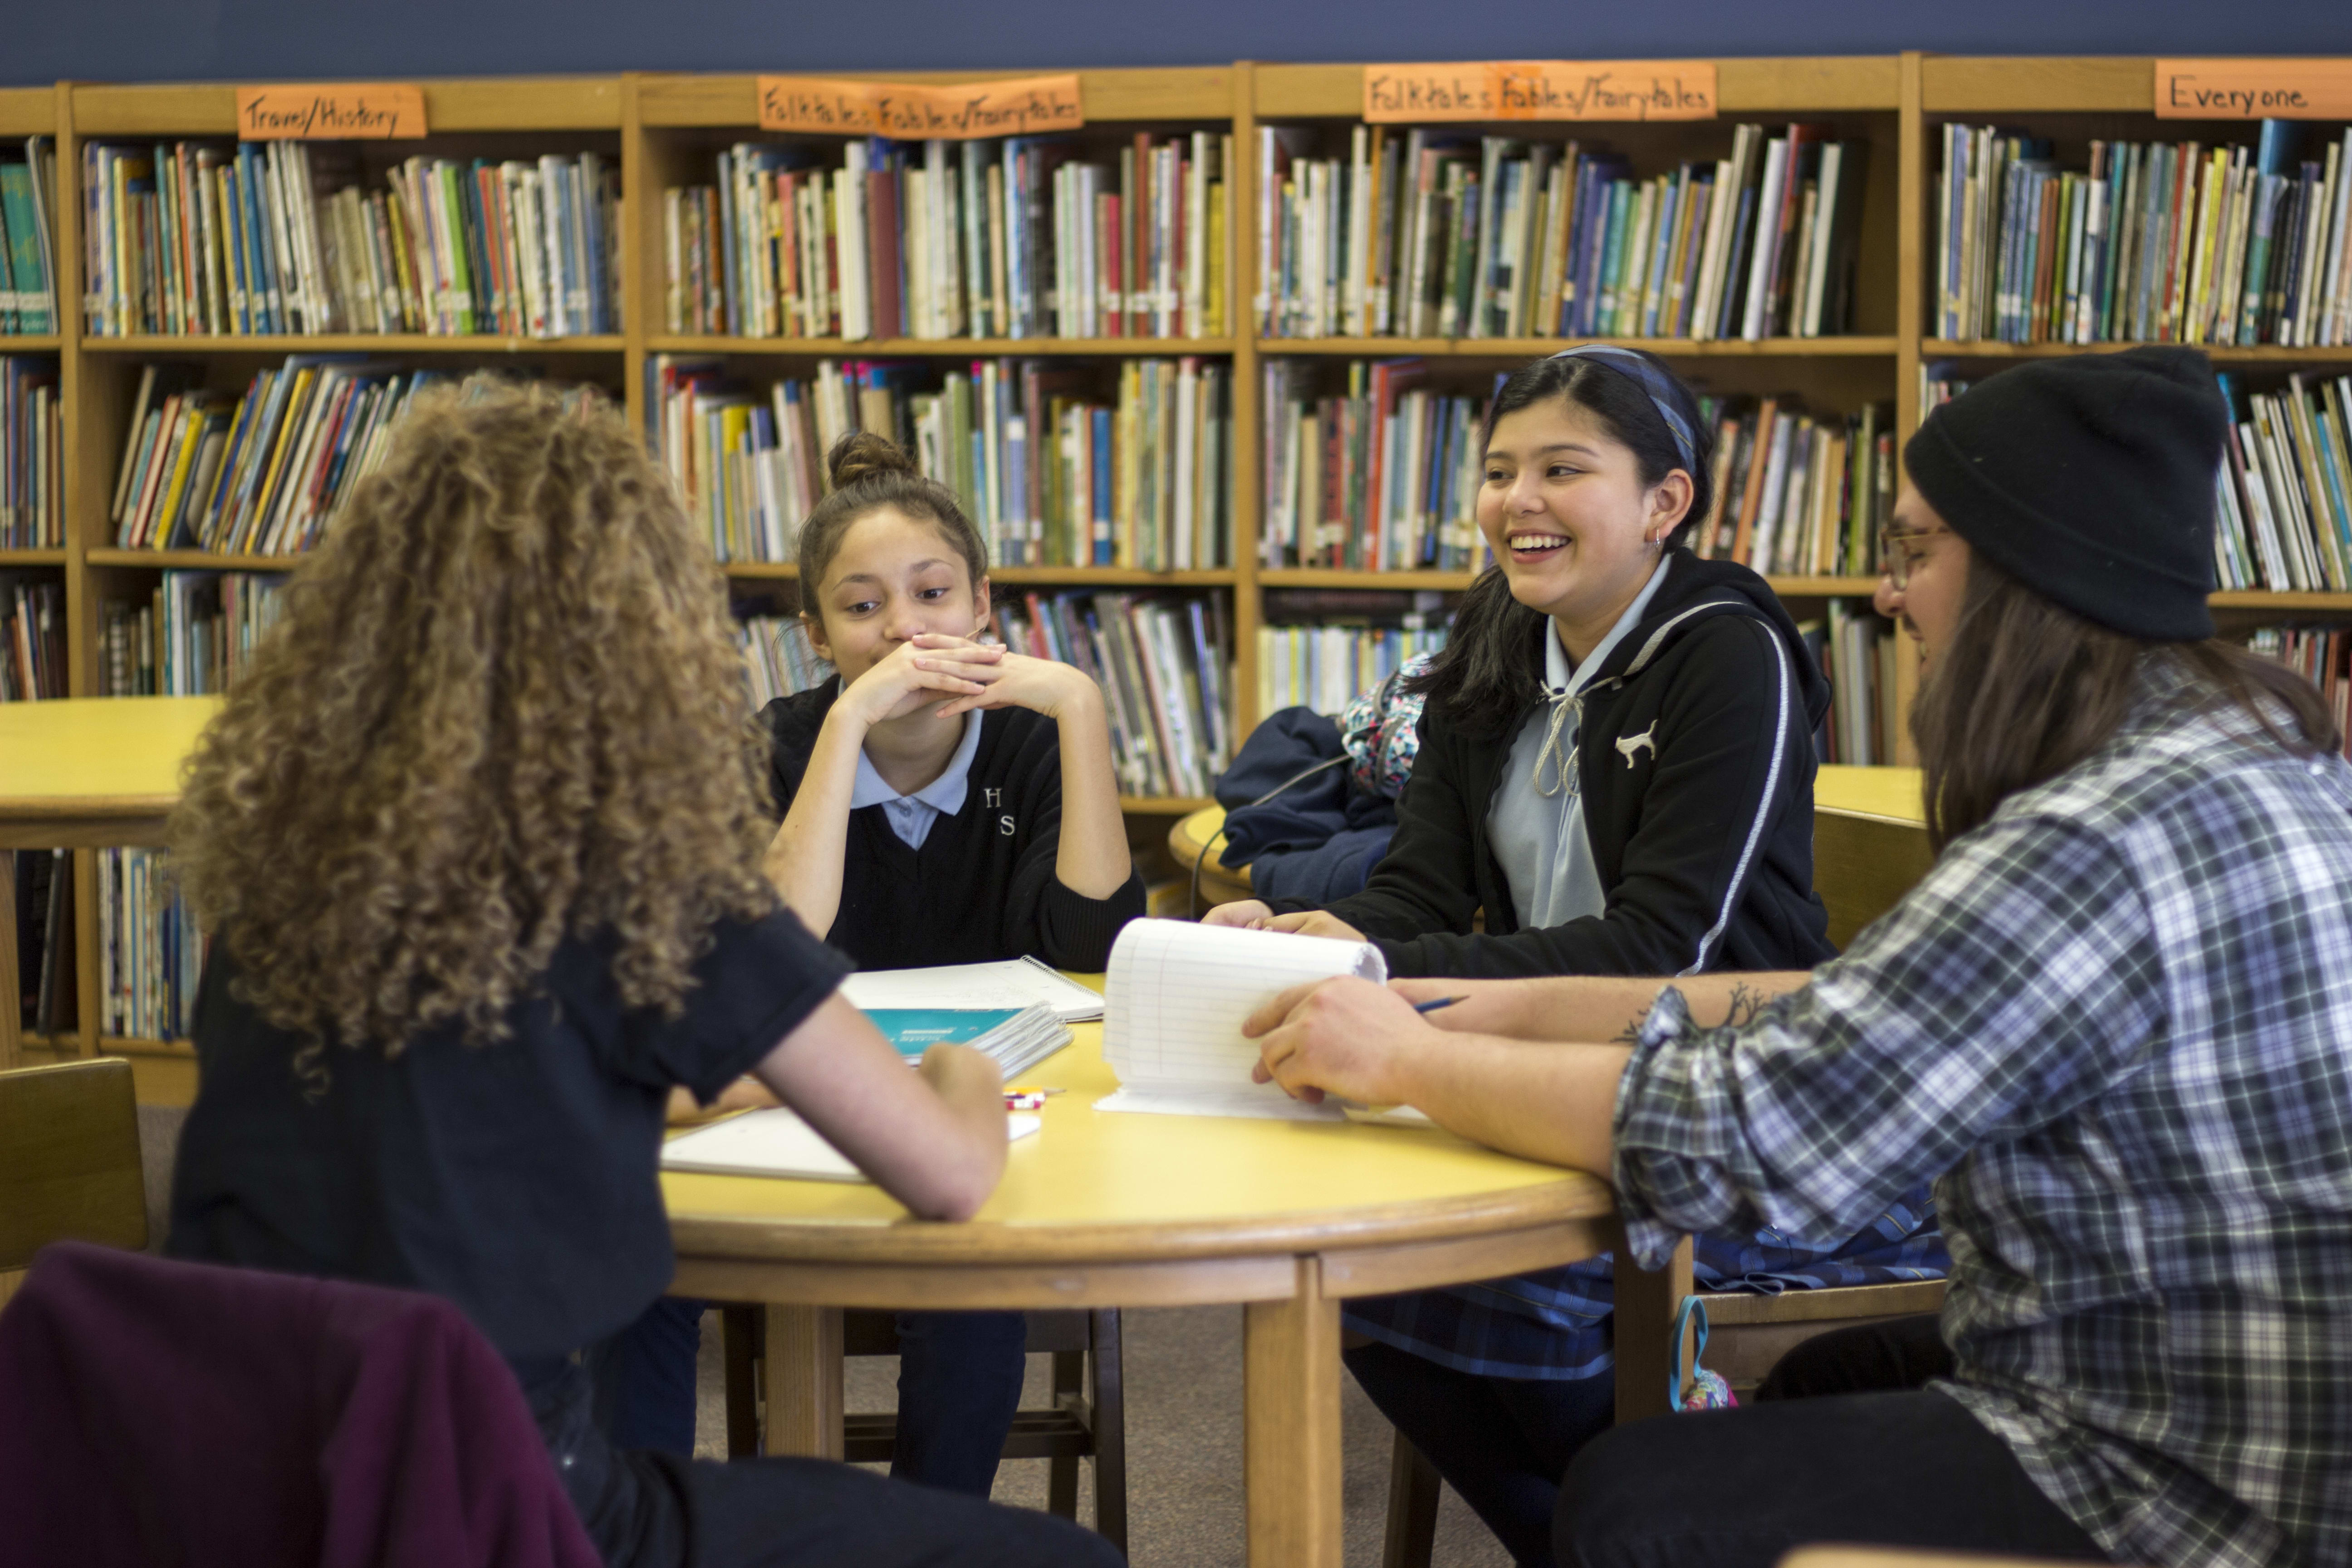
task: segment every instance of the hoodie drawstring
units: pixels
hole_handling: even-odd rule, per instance
[[[1532,781],[1538,795],[1549,798],[1564,791],[1571,799],[1580,795],[1580,773],[1574,765],[1573,751],[1580,731],[1583,694],[1580,689],[1549,694],[1552,706],[1545,738],[1536,759]],[[1544,781],[1547,765],[1553,771],[1553,782],[1548,786]],[[1566,745],[1562,743],[1562,729],[1568,729]]]

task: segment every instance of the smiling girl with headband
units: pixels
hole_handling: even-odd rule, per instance
[[[1375,941],[1394,974],[1411,976],[1619,975],[1806,967],[1831,956],[1823,907],[1811,889],[1812,732],[1830,700],[1826,682],[1769,585],[1743,565],[1697,558],[1678,541],[1710,510],[1711,442],[1690,392],[1654,355],[1596,343],[1522,367],[1498,391],[1485,431],[1477,521],[1496,562],[1465,595],[1448,647],[1417,684],[1429,699],[1393,844],[1362,893],[1317,911],[1250,901],[1213,910],[1212,921]],[[1551,1500],[1570,1456],[1612,1418],[1608,1263],[1504,1281],[1347,1304],[1346,1326],[1365,1340],[1346,1354],[1358,1380],[1524,1563],[1549,1562]],[[1776,1234],[1705,1245],[1696,1260],[1702,1283],[1776,1289],[1934,1277],[1947,1263],[1923,1187],[1840,1243],[1805,1246]]]

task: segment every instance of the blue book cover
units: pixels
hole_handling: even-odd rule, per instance
[[[942,1043],[968,1045],[1021,1016],[1020,1009],[891,1009],[866,1010],[866,1016],[892,1045],[909,1060],[918,1060],[931,1045]]]

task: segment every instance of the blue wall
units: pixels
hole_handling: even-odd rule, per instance
[[[2158,54],[2352,53],[2352,0],[1374,0],[1371,4],[1257,0],[0,0],[0,84],[69,79],[118,81],[682,70],[823,70],[1204,64],[1246,58],[1272,60],[1651,57],[1895,52],[1908,47],[1956,53]]]

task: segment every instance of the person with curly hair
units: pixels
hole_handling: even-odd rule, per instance
[[[459,1305],[512,1365],[590,1538],[613,1564],[809,1563],[1113,1563],[1107,1545],[1060,1521],[908,1487],[816,1460],[706,1464],[608,1445],[581,1353],[630,1323],[666,1289],[675,1266],[656,1170],[667,1094],[680,1085],[705,1100],[751,1071],[920,1218],[969,1218],[1002,1173],[1006,1134],[995,1067],[975,1052],[935,1047],[917,1074],[835,990],[846,966],[782,906],[760,866],[772,821],[765,736],[750,716],[721,576],[642,445],[610,410],[545,391],[478,385],[426,396],[401,424],[390,456],[289,583],[284,614],[197,746],[169,838],[189,905],[214,939],[193,1030],[202,1083],[179,1143],[168,1250],[180,1257],[430,1290]]]

